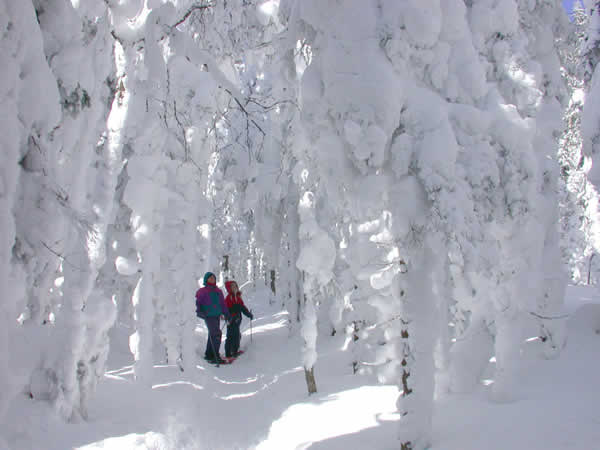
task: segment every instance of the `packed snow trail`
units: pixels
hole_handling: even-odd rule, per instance
[[[216,366],[208,363],[202,359],[206,338],[206,328],[200,324],[197,328],[197,360],[196,373],[188,375],[171,366],[156,366],[151,396],[157,398],[148,401],[160,409],[152,428],[164,436],[166,448],[246,449],[259,442],[269,429],[272,417],[281,415],[283,405],[289,402],[293,403],[305,396],[300,360],[295,361],[291,358],[281,358],[281,355],[293,355],[293,339],[288,340],[287,315],[280,313],[265,316],[257,313],[252,325],[252,343],[250,337],[249,321],[245,320],[243,325],[242,344],[246,351],[233,364]],[[294,383],[287,380],[296,377],[297,388],[295,393],[288,387]],[[84,449],[92,449],[97,447],[87,445]],[[117,372],[107,376],[120,376]]]
[[[154,365],[152,389],[144,389],[134,384],[131,356],[125,347],[113,350],[108,371],[90,408],[90,419],[85,423],[66,424],[57,418],[46,402],[34,401],[23,395],[11,410],[10,421],[2,427],[12,450],[99,450],[236,450],[240,449],[275,450],[299,449],[338,450],[353,448],[397,449],[398,414],[395,409],[396,387],[377,384],[374,376],[352,375],[347,363],[347,352],[341,351],[344,335],[320,337],[316,374],[319,392],[308,397],[301,362],[300,337],[289,337],[286,314],[266,306],[261,311],[248,295],[255,314],[251,343],[249,322],[244,320],[242,346],[247,351],[231,365],[215,367],[202,360],[206,336],[205,327],[200,323],[196,329],[197,363],[193,373],[181,372],[177,365]],[[568,292],[567,304],[569,339],[566,349],[558,360],[540,360],[540,342],[532,338],[523,348],[522,392],[516,403],[498,404],[490,401],[490,380],[484,379],[479,389],[471,394],[444,396],[436,401],[432,450],[561,450],[565,449],[590,450],[600,441],[600,394],[595,381],[600,368],[598,353],[600,346],[600,299],[594,288],[572,288]],[[118,340],[126,343],[127,330],[114,330],[124,334]]]

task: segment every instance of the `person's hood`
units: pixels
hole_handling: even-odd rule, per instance
[[[216,276],[211,272],[207,272],[204,276],[203,281],[203,285],[205,286],[209,286],[208,281],[208,279],[212,276],[214,276],[216,280]]]
[[[232,289],[232,285],[235,283],[237,284],[235,281],[231,280],[225,282],[225,287],[228,294],[233,295]],[[239,288],[238,291],[239,293]]]

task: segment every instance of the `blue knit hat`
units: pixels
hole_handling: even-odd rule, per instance
[[[207,272],[204,276],[203,281],[204,286],[207,286],[208,282],[208,280],[211,276],[215,277],[215,281],[216,280],[216,276],[211,272]]]

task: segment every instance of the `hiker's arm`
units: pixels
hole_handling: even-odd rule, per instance
[[[241,311],[242,311],[244,315],[252,320],[253,319],[253,315],[248,309],[245,305],[241,305]]]
[[[230,322],[232,318],[228,308],[225,302],[225,300],[222,294],[222,292],[219,297],[220,297],[221,310],[223,315],[228,322]]]
[[[201,301],[201,296],[197,296],[196,299],[196,313],[197,317],[204,319],[206,318],[206,314],[204,310],[202,300]]]

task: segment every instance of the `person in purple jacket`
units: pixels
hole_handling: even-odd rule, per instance
[[[216,278],[213,273],[207,272],[203,278],[204,287],[200,288],[196,293],[196,315],[204,320],[208,329],[208,337],[205,354],[205,358],[208,362],[217,364],[225,362],[219,354],[222,333],[220,327],[220,318],[223,314],[227,322],[231,321],[231,317],[225,303],[224,297],[222,292],[216,285]]]

